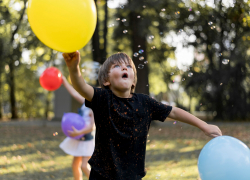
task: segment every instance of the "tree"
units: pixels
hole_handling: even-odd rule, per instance
[[[127,40],[131,49],[134,63],[138,69],[138,81],[136,89],[136,92],[142,93],[149,94],[148,81],[149,68],[147,63],[165,61],[167,53],[173,50],[173,48],[169,48],[163,40],[164,35],[169,31],[170,26],[166,26],[167,22],[161,23],[165,20],[159,15],[165,7],[170,7],[170,2],[165,2],[156,0],[154,1],[139,1],[129,0],[127,4],[123,8],[119,8],[116,16],[119,20],[119,24],[115,31],[114,38],[119,41],[126,45]],[[118,44],[116,50],[120,51],[126,49],[121,49]],[[166,83],[167,85],[170,79],[166,79]],[[151,53],[157,56],[150,56]]]
[[[192,11],[188,11],[185,7],[180,10],[180,18],[178,22],[178,29],[182,27],[188,35],[195,35],[196,41],[188,44],[194,46],[196,49],[196,59],[191,69],[194,76],[186,81],[186,87],[187,89],[191,88],[199,94],[201,106],[198,108],[201,110],[216,112],[216,119],[247,119],[247,108],[249,108],[249,100],[247,96],[247,92],[244,86],[248,69],[246,68],[248,59],[247,54],[248,47],[245,44],[244,39],[249,33],[249,21],[245,20],[250,16],[245,12],[249,12],[249,6],[243,1],[235,1],[232,6],[227,7],[219,0],[215,2],[214,7],[202,6],[198,3],[192,4]],[[205,59],[199,59],[199,54],[204,54]],[[186,73],[183,77],[187,77]]]

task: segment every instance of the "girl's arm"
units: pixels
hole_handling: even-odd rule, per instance
[[[74,99],[75,99],[81,104],[83,104],[85,102],[85,98],[80,95],[69,83],[65,77],[63,75],[62,80],[64,81],[62,81],[64,86],[66,89]]]
[[[175,107],[173,107],[171,112],[170,113],[168,117],[172,119],[186,123],[197,127],[203,131],[207,136],[214,137],[221,136],[222,134],[221,130],[216,126],[214,125],[210,125],[196,117],[189,113],[179,108]]]
[[[68,131],[69,135],[72,137],[78,136],[79,135],[86,134],[91,132],[95,129],[94,116],[93,112],[91,109],[89,112],[90,122],[87,127],[82,128],[84,129],[78,130],[74,128],[76,127],[72,126],[73,131]]]
[[[86,83],[81,75],[81,72],[79,67],[80,59],[80,54],[77,50],[76,52],[70,53],[64,53],[62,54],[65,60],[66,64],[68,68],[72,83],[73,86],[79,94],[89,101],[93,101],[92,100],[94,93],[94,88]]]

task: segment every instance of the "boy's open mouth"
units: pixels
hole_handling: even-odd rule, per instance
[[[125,72],[122,76],[122,78],[128,78],[128,74],[126,73]]]

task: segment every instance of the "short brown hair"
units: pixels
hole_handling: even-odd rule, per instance
[[[135,89],[135,87],[137,83],[137,72],[133,61],[128,55],[124,53],[119,52],[115,54],[114,54],[107,58],[101,67],[98,74],[98,80],[100,85],[103,89],[107,89],[109,87],[107,87],[102,84],[106,82],[107,80],[108,82],[108,74],[110,69],[112,65],[118,62],[119,63],[127,63],[131,65],[133,69],[134,73],[134,83],[135,85],[132,85],[130,94],[131,93],[134,93]]]

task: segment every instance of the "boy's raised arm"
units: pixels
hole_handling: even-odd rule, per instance
[[[89,101],[91,101],[93,97],[94,93],[94,91],[93,87],[87,84],[81,75],[81,72],[79,67],[80,59],[80,54],[77,50],[76,52],[70,53],[63,53],[63,56],[64,58],[69,71],[70,76],[72,83],[72,84],[76,91]]]
[[[223,135],[221,131],[217,126],[208,124],[205,122],[196,117],[189,113],[179,108],[175,107],[174,106],[168,117],[176,120],[179,121],[195,126],[202,130],[205,134],[206,135],[210,137],[215,137]]]

